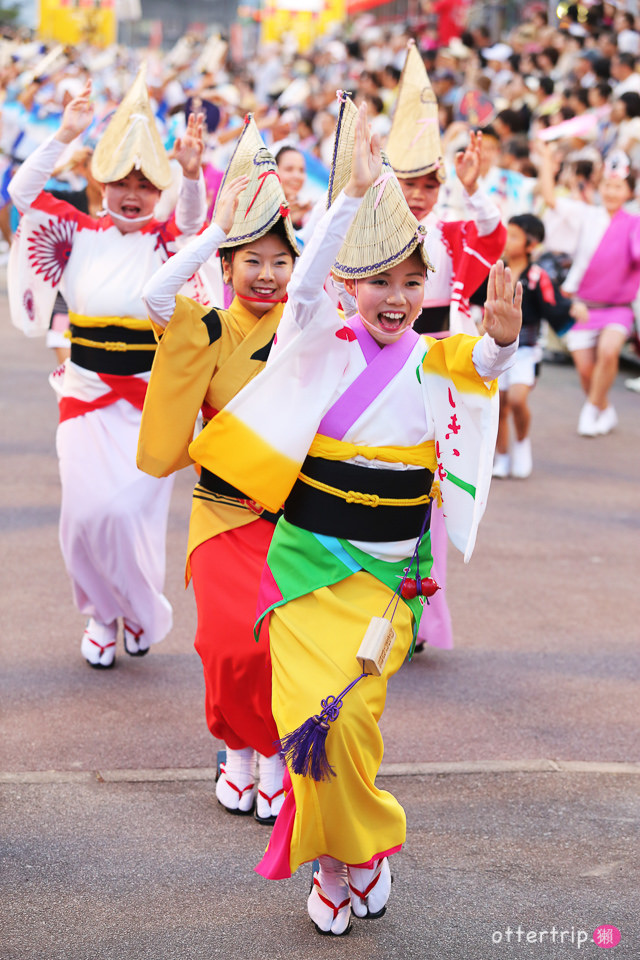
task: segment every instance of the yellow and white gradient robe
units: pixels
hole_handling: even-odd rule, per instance
[[[222,409],[233,396],[262,370],[283,311],[282,303],[276,304],[259,320],[236,297],[228,309],[211,309],[179,294],[175,299],[175,310],[166,329],[153,325],[160,340],[143,409],[137,457],[138,468],[153,476],[164,477],[195,462],[188,452],[200,409],[207,420]],[[254,522],[263,511],[259,505],[211,494],[198,484],[195,488],[190,521],[186,571],[186,582],[190,580],[190,556],[197,546],[220,533]],[[188,251],[181,251],[176,260]]]
[[[322,288],[360,202],[341,195],[322,219],[294,272],[276,342],[264,371],[211,421],[189,448],[190,456],[273,511],[280,507],[295,482],[323,416],[367,365],[361,348]],[[435,440],[447,528],[454,543],[469,560],[489,488],[497,422],[497,389],[493,378],[509,366],[517,345],[501,349],[490,339],[458,335],[442,342],[420,337],[404,365],[345,434],[343,440],[364,448],[412,448]],[[355,865],[400,848],[405,836],[405,813],[394,798],[374,785],[383,751],[377,724],[383,708],[388,677],[399,668],[411,642],[411,614],[402,603],[393,621],[398,636],[383,677],[363,680],[345,699],[345,707],[327,737],[327,755],[338,776],[324,783],[292,775],[293,786],[275,828],[270,847],[258,870],[273,879],[290,875],[298,865],[324,853]],[[394,592],[356,563],[352,575],[292,600],[284,596],[271,612],[270,632],[273,673],[273,712],[282,737],[318,711],[319,699],[342,690],[359,672],[355,655],[371,615],[380,615]],[[416,542],[350,543],[373,559],[393,564],[411,556]],[[350,462],[371,468],[412,469],[416,464],[369,459],[365,451],[355,452]],[[275,569],[278,534],[277,530],[267,563]],[[295,536],[296,528],[287,524],[288,535]]]

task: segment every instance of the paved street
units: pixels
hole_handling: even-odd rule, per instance
[[[54,361],[41,340],[29,341],[11,327],[0,281],[2,611],[0,753],[1,850],[0,893],[0,960],[313,960],[330,956],[369,960],[553,960],[602,954],[591,937],[601,923],[618,927],[622,938],[611,957],[640,958],[640,748],[640,604],[637,573],[640,538],[640,396],[623,389],[621,373],[613,395],[621,422],[615,434],[591,441],[574,433],[582,396],[572,367],[547,363],[533,399],[534,475],[527,481],[495,481],[471,565],[450,552],[449,593],[456,644],[454,651],[426,650],[403,668],[391,685],[383,725],[386,749],[380,782],[398,796],[408,812],[408,842],[393,862],[394,883],[387,915],[377,922],[358,922],[342,941],[317,936],[305,913],[311,870],[303,867],[292,880],[271,884],[252,872],[269,836],[255,821],[228,816],[215,802],[213,778],[217,745],[205,730],[201,666],[192,646],[195,623],[194,599],[182,582],[192,472],[183,470],[176,484],[170,523],[167,594],[174,606],[175,626],[170,636],[142,660],[120,654],[113,672],[91,671],[78,654],[84,619],[74,610],[57,542],[59,487],[55,450],[56,401],[46,379]]]

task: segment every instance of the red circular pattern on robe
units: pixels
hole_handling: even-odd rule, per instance
[[[34,321],[35,317],[35,303],[33,294],[31,290],[27,289],[24,293],[23,298],[23,304],[28,317],[30,321]]]
[[[339,339],[344,340],[351,342],[357,340],[355,333],[349,327],[345,326],[336,332],[335,336]]]
[[[28,243],[28,259],[37,274],[42,276],[43,280],[56,288],[60,282],[64,270],[71,254],[75,225],[71,222],[63,220],[50,220],[48,224],[41,226],[32,233]]]

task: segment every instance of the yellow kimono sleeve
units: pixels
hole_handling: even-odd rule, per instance
[[[157,477],[165,476],[194,462],[188,452],[198,414],[218,363],[223,329],[217,312],[183,296],[177,296],[174,314],[159,340],[143,409],[136,464],[143,471]]]

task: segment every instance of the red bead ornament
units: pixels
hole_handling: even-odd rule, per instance
[[[418,592],[417,583],[415,579],[406,578],[403,582],[401,588],[401,596],[406,599],[411,599],[416,597]]]
[[[426,597],[430,597],[434,595],[440,588],[436,581],[432,578],[426,578],[421,580],[421,594]]]

